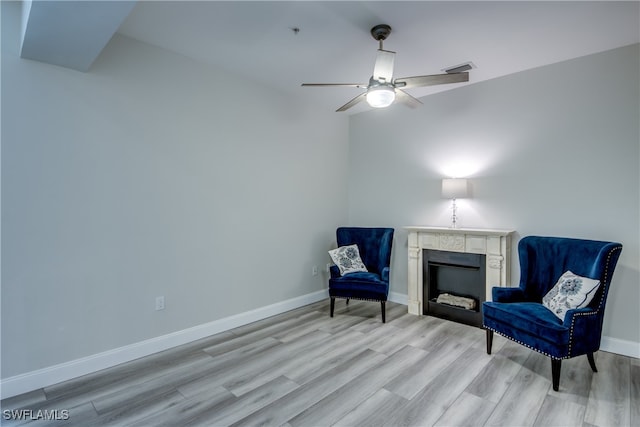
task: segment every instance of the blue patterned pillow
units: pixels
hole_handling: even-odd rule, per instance
[[[340,273],[343,277],[346,274],[356,272],[364,272],[368,271],[361,259],[357,245],[353,244],[348,246],[343,246],[333,250],[328,251],[334,263],[339,267]]]
[[[542,301],[543,305],[553,312],[560,320],[564,321],[566,312],[571,309],[586,307],[592,300],[600,284],[599,280],[592,279],[576,275],[570,271],[566,271],[558,280],[554,287],[543,297]]]

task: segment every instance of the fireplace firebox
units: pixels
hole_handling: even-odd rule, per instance
[[[423,314],[435,316],[475,326],[482,326],[481,308],[485,298],[486,262],[484,254],[464,253],[425,249],[423,253],[423,292],[425,303],[423,307]]]

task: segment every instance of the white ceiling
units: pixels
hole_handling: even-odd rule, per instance
[[[471,71],[469,83],[408,90],[417,98],[432,93],[614,48],[640,42],[640,10],[638,1],[622,2],[571,2],[399,1],[375,1],[355,2],[333,1],[252,2],[242,1],[139,1],[118,29],[118,33],[219,67],[280,90],[293,93],[332,111],[362,91],[354,88],[301,88],[303,82],[366,83],[371,75],[378,45],[368,32],[374,25],[384,23],[394,29],[384,45],[385,49],[396,51],[395,77],[441,73],[444,68],[471,61],[478,67]]]

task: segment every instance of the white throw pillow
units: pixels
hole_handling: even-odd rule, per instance
[[[343,246],[333,250],[328,251],[334,263],[339,267],[340,273],[342,275],[355,272],[364,272],[368,271],[361,259],[357,245],[353,244],[348,246]]]
[[[544,296],[542,301],[543,305],[553,312],[560,320],[564,320],[566,312],[571,309],[586,307],[592,300],[600,284],[599,280],[592,279],[576,275],[570,271],[566,271],[558,280],[553,288]]]

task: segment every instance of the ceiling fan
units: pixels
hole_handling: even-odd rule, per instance
[[[395,52],[383,50],[383,42],[391,32],[391,26],[384,24],[374,26],[371,30],[371,34],[375,40],[379,42],[379,47],[373,73],[369,80],[368,84],[346,83],[303,83],[302,86],[315,87],[329,87],[334,86],[363,88],[367,90],[360,94],[336,110],[338,112],[345,111],[364,100],[373,108],[383,108],[389,106],[396,100],[403,103],[412,108],[416,107],[423,103],[403,90],[406,89],[443,84],[466,82],[470,79],[468,72],[461,72],[472,68],[471,66],[463,67],[457,67],[451,70],[447,70],[447,74],[428,75],[407,77],[394,79],[393,72]]]

